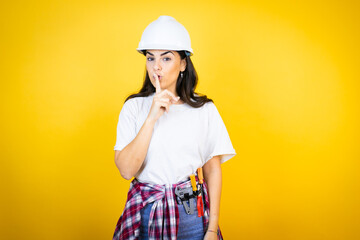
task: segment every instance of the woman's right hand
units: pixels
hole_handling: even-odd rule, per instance
[[[178,101],[181,97],[175,97],[175,95],[166,89],[165,90],[161,90],[160,83],[157,75],[155,73],[154,75],[156,92],[155,93],[148,117],[148,119],[149,119],[156,122],[159,117],[165,112],[165,109],[168,113],[169,109],[169,106],[174,103]]]

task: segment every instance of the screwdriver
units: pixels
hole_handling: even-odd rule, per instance
[[[194,193],[198,192],[197,191],[196,181],[195,176],[196,175],[192,174],[190,176],[192,188]]]
[[[197,203],[198,217],[204,216],[203,207],[203,200],[201,195],[202,189],[203,179],[203,175],[202,168],[198,168],[197,170],[200,186],[201,186],[200,189],[199,195],[197,197]]]

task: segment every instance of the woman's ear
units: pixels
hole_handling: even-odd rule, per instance
[[[182,72],[185,71],[187,63],[186,62],[186,58],[184,58],[183,60],[182,58],[180,65],[180,69]]]

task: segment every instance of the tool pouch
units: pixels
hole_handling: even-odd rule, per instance
[[[178,186],[175,189],[176,201],[177,199],[178,204],[179,204],[183,205],[186,213],[189,214],[194,214],[194,210],[196,205],[195,199],[196,200],[197,195],[195,195],[191,187],[182,188]]]
[[[197,205],[198,215],[199,217],[204,216],[203,207],[203,198],[202,200],[203,193],[202,195],[203,189],[203,177],[202,168],[197,168],[198,177],[195,176],[195,174],[191,174],[190,176],[191,186],[187,187],[183,187],[177,186],[175,190],[176,199],[178,203],[179,204],[183,205],[186,213],[189,214],[194,214],[195,205],[196,207]],[[196,179],[197,177],[198,178],[199,186],[197,183]]]

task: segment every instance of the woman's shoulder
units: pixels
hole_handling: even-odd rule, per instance
[[[213,101],[207,101],[207,103],[206,101],[202,107],[203,108],[207,110],[207,111],[211,111],[215,106],[216,109],[216,107]]]
[[[123,105],[123,108],[131,109],[131,111],[136,112],[138,112],[142,110],[142,109],[146,109],[150,106],[151,106],[152,99],[154,94],[153,93],[147,96],[140,96],[132,97],[126,100]]]
[[[219,113],[218,109],[216,105],[213,101],[209,101],[207,102],[202,106],[203,110],[204,111],[205,111],[207,116],[210,118],[214,117],[214,116],[219,114]]]
[[[146,101],[150,101],[153,98],[154,94],[154,93],[149,94],[151,95],[145,96],[135,96],[127,99],[124,104],[126,103],[129,104],[134,104],[141,103]]]
[[[200,109],[204,109],[204,108],[206,109],[210,107],[214,106],[214,103],[212,99],[208,99],[208,97],[206,101],[200,108]],[[194,96],[198,98],[202,96],[204,96],[196,93],[195,94],[194,92]],[[190,100],[193,102],[195,102],[195,100],[193,99]],[[204,101],[203,98],[202,101]]]

